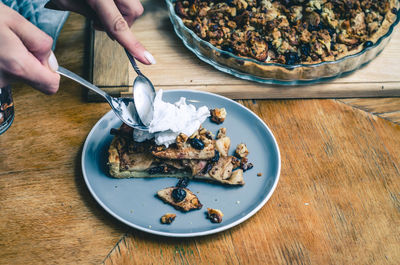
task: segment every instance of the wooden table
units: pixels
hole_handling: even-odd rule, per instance
[[[90,129],[109,108],[106,103],[87,103],[82,96],[82,89],[70,80],[62,79],[60,92],[53,96],[46,96],[24,85],[17,85],[13,88],[16,113],[14,124],[0,139],[0,264],[254,264],[400,264],[400,98],[323,100],[238,100],[259,115],[271,129],[278,141],[282,157],[282,173],[277,189],[266,205],[251,219],[227,231],[204,237],[182,239],[158,237],[129,228],[107,214],[93,199],[83,181],[80,162],[82,146]],[[78,73],[84,73],[84,19],[76,15],[71,15],[59,39],[56,55],[60,64]]]

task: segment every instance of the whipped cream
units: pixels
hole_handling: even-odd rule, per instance
[[[165,145],[166,147],[175,142],[177,136],[181,133],[183,133],[188,136],[192,135],[210,115],[209,109],[205,106],[203,106],[197,109],[194,105],[186,103],[186,99],[182,96],[179,101],[172,104],[162,100],[163,90],[159,89],[156,94],[153,106],[154,110],[153,118],[150,124],[148,132],[135,130],[133,136],[135,141],[140,142],[150,139],[154,137],[157,145]]]

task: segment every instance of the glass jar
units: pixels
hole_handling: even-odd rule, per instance
[[[2,88],[0,88],[0,134],[4,133],[11,125],[14,119],[14,106],[12,98],[11,89],[10,85]]]

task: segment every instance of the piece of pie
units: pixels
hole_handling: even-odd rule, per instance
[[[115,135],[111,143],[108,151],[109,155],[108,160],[109,171],[111,176],[117,178],[152,177],[174,177],[181,178],[185,177],[199,179],[216,182],[229,185],[244,185],[243,172],[243,165],[236,157],[228,155],[230,144],[230,139],[226,134],[226,129],[222,128],[214,140],[212,133],[204,128],[199,128],[191,137],[181,134],[177,137],[176,142],[168,147],[155,145],[154,141],[150,140],[143,142],[137,142],[133,140],[133,129],[124,124],[118,129],[114,129],[110,132]]]
[[[193,192],[186,188],[180,187],[168,187],[157,192],[157,196],[166,203],[171,205],[178,210],[185,212],[193,210],[201,209],[203,205],[200,202],[197,196]]]

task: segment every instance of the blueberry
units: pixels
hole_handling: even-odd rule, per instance
[[[166,169],[167,170],[166,166],[159,166],[151,168],[148,171],[149,174],[151,175],[155,174],[166,173]]]
[[[198,150],[201,150],[205,148],[203,147],[205,147],[203,142],[199,139],[195,138],[191,138],[193,139],[190,139],[190,145],[194,148]]]
[[[216,24],[214,25],[211,26],[211,27],[213,31],[215,31],[220,27]]]
[[[306,44],[302,44],[300,48],[301,54],[307,57],[311,55],[310,54],[311,49],[309,44],[308,43]]]
[[[218,162],[220,157],[220,153],[216,150],[215,151],[215,155],[211,160],[212,163]]]
[[[320,29],[321,23],[320,24],[315,26],[311,24],[308,25],[308,31],[312,32],[313,31],[318,31]]]
[[[251,163],[246,163],[248,164],[243,164],[241,167],[244,172],[252,168],[253,168],[253,164]]]
[[[366,41],[364,44],[364,48],[366,48],[370,47],[374,45],[373,42],[369,41]]]
[[[335,45],[336,43],[332,41],[330,47],[331,50],[335,50]]]
[[[299,62],[299,57],[297,53],[298,52],[287,52],[285,55],[286,60],[286,64],[289,65],[293,65]]]
[[[231,53],[234,54],[234,51],[231,46],[227,45],[224,45],[220,48],[223,50]],[[229,58],[230,56],[226,54],[222,54],[223,57],[225,58]]]
[[[398,10],[396,8],[392,8],[391,12],[396,15]]]
[[[212,169],[213,165],[212,163],[207,163],[207,165],[203,168],[202,173],[205,174],[206,174]]]
[[[291,1],[289,0],[283,0],[279,1],[282,2],[280,3],[286,7],[290,7],[291,5]]]
[[[184,200],[186,196],[186,191],[184,189],[180,188],[175,188],[174,190],[173,188],[172,194],[171,194],[174,201],[176,202],[180,202]]]
[[[330,36],[332,37],[336,32],[337,31],[329,27],[325,28],[328,30]]]
[[[184,188],[188,186],[189,182],[189,178],[187,177],[183,177],[185,178],[181,178],[176,185],[176,187],[180,188]]]
[[[232,53],[234,53],[234,51],[231,46],[227,45],[223,45],[221,48],[222,50]]]
[[[228,6],[233,7],[234,5],[234,1],[232,0],[225,0],[225,2]]]

